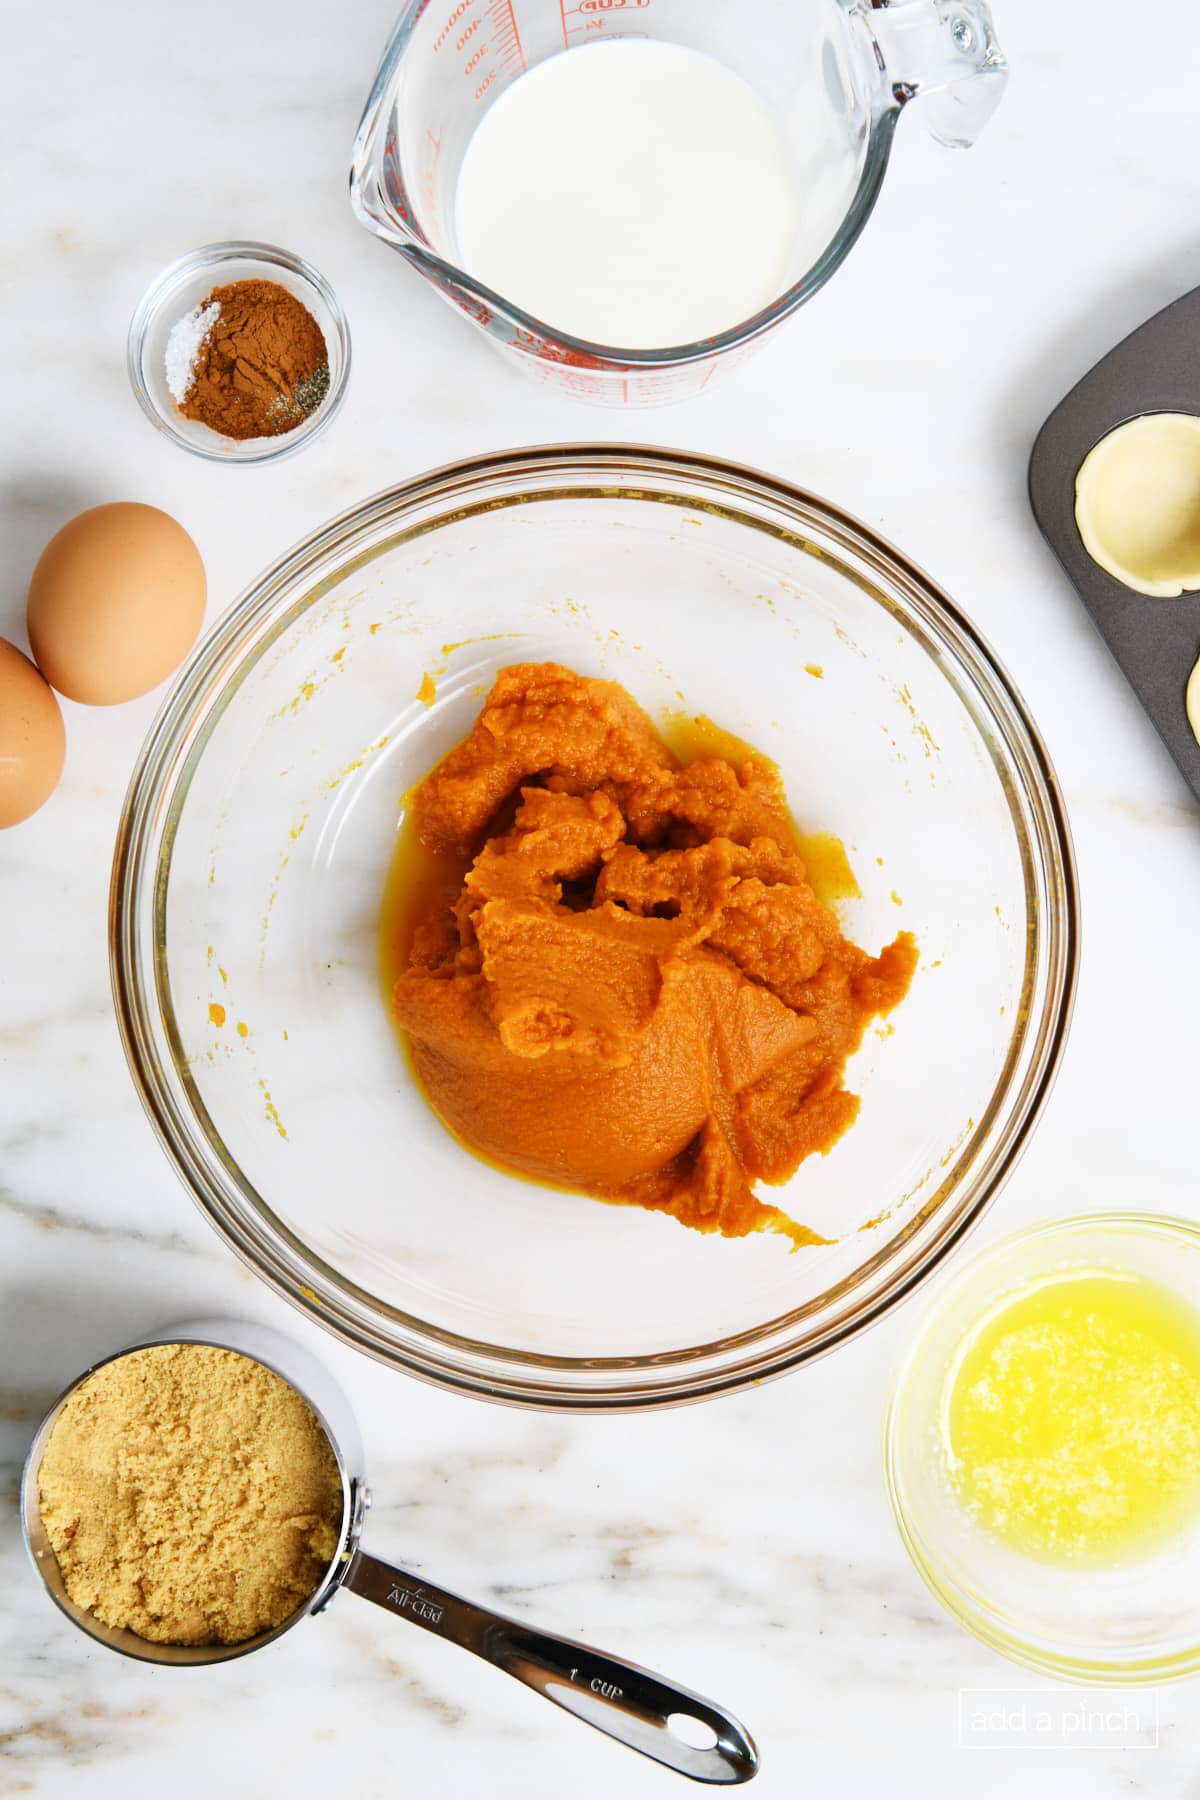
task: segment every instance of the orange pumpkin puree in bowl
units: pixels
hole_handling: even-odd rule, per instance
[[[842,936],[836,916],[812,891],[776,765],[753,751],[679,761],[622,687],[546,662],[502,669],[472,731],[412,792],[412,820],[421,866],[409,894],[406,963],[394,984],[391,1009],[407,1037],[415,1075],[436,1113],[467,1146],[508,1169],[603,1198],[668,1212],[687,1227],[737,1237],[761,1229],[782,1232],[798,1244],[823,1241],[754,1194],[755,1182],[783,1183],[809,1154],[826,1151],[854,1121],[860,1102],[843,1085],[844,1066],[871,1019],[894,1008],[908,990],[918,957],[913,937],[903,932],[875,958]]]

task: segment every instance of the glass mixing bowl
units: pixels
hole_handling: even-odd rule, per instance
[[[111,922],[115,1001],[129,1061],[147,1110],[178,1171],[220,1233],[270,1285],[349,1343],[414,1374],[495,1399],[581,1408],[652,1406],[715,1394],[778,1373],[842,1342],[911,1290],[978,1218],[1012,1168],[1044,1103],[1066,1036],[1076,965],[1077,902],[1068,828],[1045,749],[1012,686],[958,609],[896,551],[832,506],[767,476],[688,454],[582,445],[505,453],[452,466],[378,495],[318,530],[263,575],[206,638],[156,720],[132,780],[115,853]],[[842,837],[863,892],[843,907],[846,930],[872,950],[911,927],[923,959],[911,993],[886,1028],[870,1031],[848,1074],[862,1113],[847,1137],[769,1196],[833,1242],[794,1253],[775,1235],[732,1241],[687,1232],[669,1218],[524,1182],[470,1156],[444,1131],[414,1086],[387,1013],[376,962],[381,897],[407,790],[467,731],[498,667],[542,657],[621,681],[650,714],[704,713],[778,760],[800,828]]]
[[[1200,1308],[1200,1230],[1193,1221],[1141,1214],[1096,1214],[1049,1221],[991,1245],[945,1281],[898,1374],[884,1429],[884,1473],[900,1532],[918,1571],[939,1601],[968,1629],[998,1652],[1037,1671],[1088,1685],[1154,1683],[1197,1673],[1200,1660],[1200,1514],[1166,1544],[1112,1568],[1036,1561],[993,1539],[964,1512],[945,1475],[945,1395],[948,1378],[964,1340],[991,1308],[1057,1274],[1075,1271],[1144,1276],[1178,1293],[1192,1308]]]

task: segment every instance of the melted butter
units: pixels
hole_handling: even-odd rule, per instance
[[[1018,1552],[1053,1563],[1120,1564],[1160,1548],[1200,1509],[1200,1313],[1170,1288],[1142,1275],[1083,1270],[1054,1276],[1000,1303],[976,1326],[950,1372],[943,1402],[943,1440],[951,1483],[964,1507],[989,1534]]]

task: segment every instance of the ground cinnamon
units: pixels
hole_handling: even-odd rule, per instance
[[[303,304],[280,284],[262,280],[243,280],[215,287],[202,305],[220,308],[197,352],[192,379],[179,409],[183,415],[235,440],[283,434],[294,429],[318,406],[329,389],[328,352],[321,328]]]

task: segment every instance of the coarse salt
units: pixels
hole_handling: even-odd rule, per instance
[[[176,402],[182,405],[192,385],[196,363],[200,349],[220,314],[220,303],[212,302],[197,307],[176,322],[169,333],[165,349],[165,368],[167,385]]]

